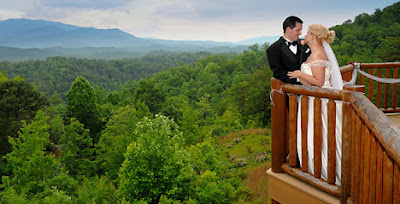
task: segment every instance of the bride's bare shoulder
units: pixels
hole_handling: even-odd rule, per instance
[[[313,58],[314,59],[313,61],[319,60],[323,60],[328,61],[327,54],[326,56],[325,52],[321,51],[320,52],[316,52]]]
[[[307,64],[311,67],[326,67],[331,64],[330,63],[328,60],[314,60],[308,63]]]

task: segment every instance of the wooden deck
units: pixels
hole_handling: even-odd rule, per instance
[[[393,123],[399,127],[400,127],[400,113],[387,113],[386,116],[388,116],[388,117]]]
[[[272,203],[308,203],[312,200],[316,203],[400,203],[400,113],[398,89],[398,84],[384,84],[365,77],[361,75],[355,87],[346,86],[344,91],[288,84],[275,79],[271,79],[271,112],[271,168],[268,172],[268,190]],[[378,77],[399,79],[400,62],[390,63],[374,63],[350,64],[340,68],[343,79],[349,81],[355,68],[360,68],[365,72],[372,74],[377,73]],[[328,146],[327,179],[321,179],[322,160],[321,155],[321,119],[322,99],[328,99],[328,122],[327,142]],[[314,142],[313,149],[314,173],[309,172],[307,163],[309,155],[307,132],[309,111],[308,100],[309,96],[314,97]],[[342,142],[341,147],[336,144],[336,103],[341,101],[342,105],[343,120],[342,129]],[[341,186],[335,184],[337,164],[340,164],[341,174]],[[336,148],[342,148],[342,157],[339,163],[335,159]],[[297,145],[301,145],[301,154],[303,165],[299,165]],[[301,106],[301,124],[298,124],[298,103],[305,104]],[[298,130],[303,132],[301,142],[297,142],[297,134]],[[377,87],[376,93],[373,88],[365,90],[365,86],[370,87]],[[324,199],[334,197],[330,201]],[[296,100],[300,95],[301,101]]]

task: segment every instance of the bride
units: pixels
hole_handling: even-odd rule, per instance
[[[288,73],[289,78],[298,78],[303,85],[316,86],[326,88],[343,89],[343,83],[337,61],[333,52],[329,44],[333,42],[335,35],[335,31],[329,31],[325,26],[318,24],[313,24],[308,27],[308,31],[304,41],[311,48],[311,54],[307,60],[301,66],[301,71],[298,70],[293,72]],[[321,176],[322,179],[327,180],[327,161],[328,141],[327,131],[328,133],[327,105],[328,99],[322,99],[321,109],[322,119],[322,133]],[[341,149],[342,105],[337,102],[336,109],[336,163],[336,185],[340,185],[341,167]],[[313,112],[314,104],[313,106],[314,97],[309,97],[309,106],[307,139],[309,172],[314,174],[314,154],[313,141],[314,135]],[[297,144],[298,156],[300,161],[300,165],[302,165],[301,144],[301,117],[301,108],[299,103],[298,113],[297,136]]]

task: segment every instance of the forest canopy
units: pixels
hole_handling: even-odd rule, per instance
[[[262,45],[255,44],[240,54],[227,53],[214,55],[206,52],[189,53],[155,52],[141,58],[115,60],[51,57],[44,60],[17,62],[0,62],[0,139],[1,143],[0,176],[0,203],[237,203],[249,202],[254,194],[244,183],[246,175],[242,170],[246,163],[229,154],[228,147],[220,146],[221,138],[229,134],[252,128],[270,129],[270,80],[272,75],[266,55],[267,43]],[[350,20],[331,28],[336,31],[337,37],[332,47],[340,64],[344,65],[351,61],[366,62],[399,61],[400,2],[381,10],[377,9],[374,14],[361,14]],[[261,159],[253,162],[268,162],[269,154],[267,146],[262,146]],[[244,146],[249,154],[255,149],[251,146]],[[264,138],[260,143],[269,145],[268,140]],[[239,138],[233,138],[239,144]]]

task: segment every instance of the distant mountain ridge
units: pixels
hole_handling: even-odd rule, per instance
[[[11,19],[0,21],[0,60],[4,60],[17,61],[35,59],[43,59],[53,56],[115,59],[139,57],[151,51],[159,50],[185,52],[193,52],[204,51],[214,53],[225,53],[227,52],[240,53],[248,49],[248,46],[255,44],[263,44],[267,42],[271,43],[275,40],[276,36],[267,36],[236,42],[192,41],[178,41],[159,39],[141,38],[125,32],[119,29],[98,29],[91,27],[82,27],[44,20],[35,20],[20,18],[22,19]]]
[[[256,38],[253,38],[241,41],[236,42],[237,44],[244,45],[252,45],[256,44],[263,45],[264,43],[268,43],[271,44],[280,38],[280,35],[275,35],[277,36],[264,36]]]
[[[98,29],[87,27],[80,27],[72,25],[69,25],[58,22],[40,20],[20,19],[9,19],[4,21],[0,21],[0,45],[5,46],[23,48],[36,48],[59,47],[66,47],[70,48],[75,47],[123,47],[130,46],[134,47],[151,45],[149,41],[144,39],[138,38],[130,34],[124,32],[118,29]]]
[[[135,47],[162,46],[177,46],[177,47],[190,45],[194,46],[207,47],[205,48],[224,46],[237,46],[237,44],[226,42],[200,41],[178,41],[155,39],[150,39],[140,38],[122,31],[119,29],[98,29],[90,27],[80,27],[56,22],[41,20],[33,20],[21,18],[22,19],[11,19],[0,21],[0,46],[23,48],[38,48],[61,47],[67,48],[90,47]]]
[[[22,18],[20,19],[11,19],[0,21],[0,46],[22,48],[39,48],[62,47],[67,48],[90,47],[125,47],[134,48],[151,46],[156,47],[174,46],[178,47],[193,46],[207,48],[225,46],[252,45],[256,43],[261,44],[267,42],[271,43],[277,39],[277,36],[266,36],[240,41],[235,43],[229,42],[199,41],[179,41],[155,39],[140,38],[119,29],[98,29],[90,27],[81,27],[73,25],[64,24],[60,22],[56,22],[43,20],[34,20]]]

